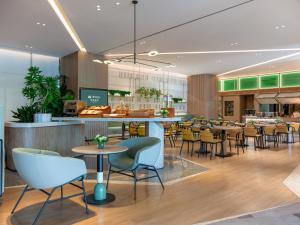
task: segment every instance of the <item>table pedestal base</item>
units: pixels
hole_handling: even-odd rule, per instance
[[[233,156],[234,154],[235,153],[225,152],[227,153],[222,154],[224,153],[219,153],[215,154],[216,156],[224,158]]]
[[[94,194],[90,194],[86,196],[87,203],[89,204],[96,205],[104,205],[114,201],[115,199],[115,195],[108,193],[106,193],[106,199],[102,200],[95,200],[94,198]]]

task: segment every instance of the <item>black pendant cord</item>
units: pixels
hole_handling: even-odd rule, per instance
[[[138,2],[139,1],[136,0],[132,1],[132,2],[134,6],[134,64],[136,64],[136,55],[137,57],[136,48],[136,40],[137,42],[136,38],[137,40],[136,35],[136,6]]]
[[[221,13],[234,9],[247,4],[254,2],[256,0],[248,0],[238,4],[216,11],[200,17],[190,20],[174,26],[161,30],[145,36],[141,37],[140,38],[135,40],[135,42],[138,41],[166,32],[189,24],[192,23],[203,20],[204,19],[209,17],[214,16]],[[97,54],[103,55],[104,53],[105,55],[105,52],[111,51],[118,48],[125,46],[132,43],[132,41],[130,41],[110,48],[102,51]],[[137,1],[132,1],[133,4],[137,4]]]

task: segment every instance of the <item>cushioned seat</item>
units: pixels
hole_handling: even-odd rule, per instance
[[[84,181],[87,171],[85,163],[83,160],[67,157],[63,157],[58,153],[53,151],[25,148],[15,148],[12,152],[14,163],[18,173],[25,182],[27,184],[15,206],[12,211],[13,214],[23,196],[27,192],[33,190],[39,190],[49,196],[40,210],[33,223],[36,224],[45,206],[49,203],[53,202],[53,200],[49,201],[53,193],[57,188],[61,188],[61,199],[66,199],[70,197],[74,197],[80,195],[84,195],[84,199],[86,197],[84,185]],[[62,187],[67,184],[71,184],[75,181],[81,181],[82,187],[72,184],[83,190],[81,193],[65,197],[63,195]],[[44,190],[44,189],[51,189],[50,193]],[[86,205],[86,212],[88,213],[87,203]]]
[[[129,176],[134,178],[134,197],[136,200],[136,182],[140,180],[137,175],[138,170],[143,169],[153,171],[157,175],[142,178],[142,180],[155,177],[158,177],[162,187],[164,188],[158,173],[155,167],[155,164],[158,159],[160,152],[161,146],[161,142],[159,138],[151,137],[144,137],[140,138],[134,138],[123,141],[118,145],[125,146],[129,149],[125,152],[114,154],[109,155],[109,164],[110,164],[107,183],[107,188],[108,186],[111,173],[117,173]],[[124,173],[127,171],[131,173],[131,174]]]

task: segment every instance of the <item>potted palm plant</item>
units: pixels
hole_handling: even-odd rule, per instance
[[[38,67],[30,67],[27,75],[25,78],[25,87],[22,92],[25,97],[30,100],[30,105],[36,107],[36,112],[34,115],[34,122],[51,122],[52,117],[52,113],[54,113],[55,109],[59,108],[61,97],[59,86],[59,77],[47,77],[42,75]]]

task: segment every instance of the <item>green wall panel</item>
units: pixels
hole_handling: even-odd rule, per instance
[[[260,88],[265,88],[263,89],[272,88],[278,88],[279,86],[279,76],[278,74],[274,74],[272,75],[264,75],[260,76]]]
[[[218,80],[217,85],[217,89],[220,93],[222,90],[222,81],[220,80]]]
[[[289,87],[300,86],[300,72],[296,72],[298,73],[292,73],[282,74],[281,77],[281,87]]]
[[[240,78],[240,90],[250,90],[257,89],[258,87],[258,77],[246,77],[244,78]]]
[[[237,79],[231,79],[229,80],[224,80],[223,87],[224,91],[234,91],[238,90]]]

